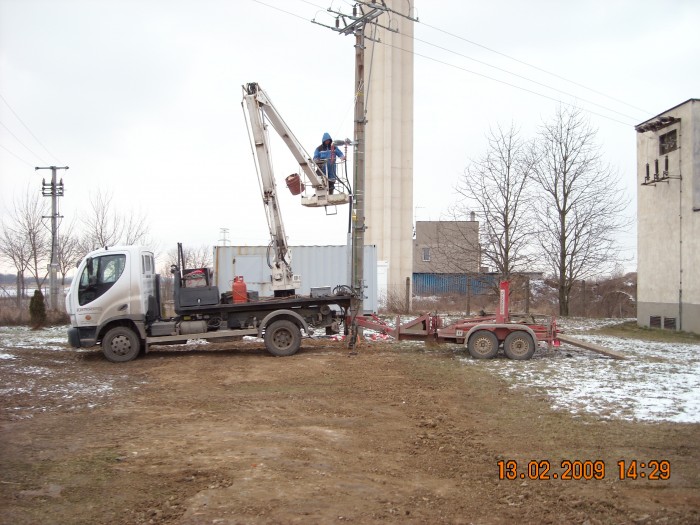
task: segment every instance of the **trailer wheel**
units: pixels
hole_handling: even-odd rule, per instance
[[[299,350],[301,342],[301,333],[299,327],[293,322],[286,320],[278,320],[271,323],[265,330],[264,340],[267,351],[275,356],[290,356],[294,354]]]
[[[493,358],[497,355],[499,343],[497,337],[491,332],[487,330],[478,330],[471,335],[468,341],[468,350],[471,356],[477,359],[488,359]]]
[[[516,360],[527,360],[531,358],[536,349],[534,341],[530,334],[522,330],[518,330],[509,334],[504,341],[504,352],[508,358]]]
[[[140,340],[133,330],[126,327],[119,326],[109,330],[102,340],[102,352],[107,359],[112,362],[126,362],[135,359],[139,354],[141,347]]]

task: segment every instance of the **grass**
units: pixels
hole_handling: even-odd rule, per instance
[[[595,330],[595,333],[624,338],[632,338],[650,341],[686,343],[700,343],[700,335],[687,332],[641,327],[637,325],[636,321],[628,321],[617,324],[608,326]]]
[[[13,300],[0,300],[0,325],[7,326],[26,326],[30,325],[30,319],[28,303],[24,304],[22,308],[18,308]],[[64,311],[52,311],[47,309],[47,318],[45,326],[52,326],[68,324],[70,321],[69,317]]]

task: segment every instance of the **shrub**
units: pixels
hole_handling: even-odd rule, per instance
[[[43,294],[40,290],[35,290],[34,294],[30,302],[29,308],[30,316],[30,324],[33,329],[37,329],[46,325],[47,317],[46,307]]]

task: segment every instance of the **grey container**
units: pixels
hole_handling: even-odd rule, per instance
[[[301,276],[301,287],[296,291],[300,295],[311,295],[311,288],[330,288],[331,294],[337,285],[350,285],[349,269],[350,251],[346,245],[325,246],[291,246],[293,272]],[[214,246],[214,283],[218,286],[220,291],[230,290],[234,276],[243,276],[248,290],[261,292],[261,285],[270,281],[270,270],[267,264],[267,246]],[[376,312],[378,307],[377,262],[377,246],[367,244],[364,249],[365,312]]]

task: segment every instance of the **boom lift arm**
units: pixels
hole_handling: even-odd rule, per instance
[[[259,178],[264,205],[271,239],[271,248],[274,252],[274,260],[271,262],[268,251],[268,263],[271,269],[271,286],[276,296],[293,295],[295,289],[300,287],[300,278],[294,276],[291,266],[291,257],[282,219],[273,171],[263,110],[256,96],[258,91],[256,84],[248,84],[244,89],[243,107],[247,111],[248,117],[247,121],[252,145],[255,151],[254,159]]]
[[[301,286],[300,277],[293,274],[291,266],[291,256],[280,210],[270,152],[268,132],[266,122],[269,122],[285,143],[298,163],[314,191],[314,195],[309,197],[302,196],[302,205],[316,207],[348,203],[350,197],[344,193],[330,194],[326,177],[291,131],[278,112],[265,92],[255,83],[249,83],[243,86],[243,98],[242,105],[247,115],[247,122],[257,170],[271,238],[271,248],[274,252],[274,261],[268,256],[268,263],[272,271],[271,286],[276,296],[294,295],[294,290]]]
[[[314,196],[302,196],[302,205],[310,207],[319,207],[323,206],[345,204],[349,202],[349,196],[344,193],[329,194],[327,179],[322,170],[315,162],[295,136],[280,115],[265,92],[257,83],[249,83],[243,86],[244,98],[244,104],[253,123],[253,112],[259,116],[260,125],[264,128],[264,117],[269,122],[288,147],[310,184],[314,192]],[[267,164],[269,168],[271,177],[271,163],[269,159],[269,149],[265,146],[265,150],[268,156]],[[260,154],[264,152],[258,148],[258,142],[256,137],[256,153],[260,160]],[[263,162],[259,161],[262,169]],[[264,139],[268,138],[263,133]]]

